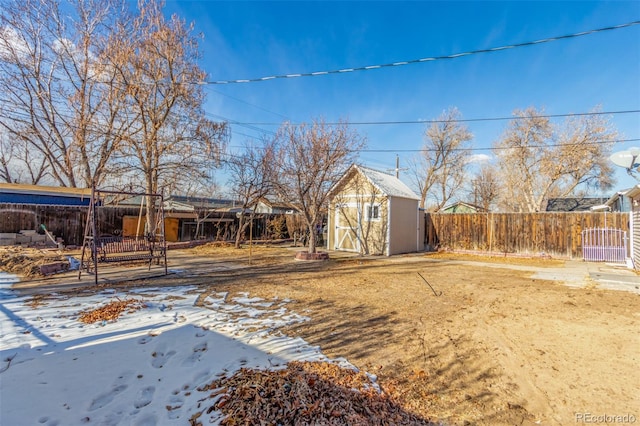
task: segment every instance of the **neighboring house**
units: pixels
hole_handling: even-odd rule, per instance
[[[37,230],[42,224],[52,233],[63,238],[66,245],[81,245],[84,237],[86,217],[91,197],[91,189],[42,186],[35,185],[0,183],[0,215],[4,216],[0,224],[0,234],[15,234],[23,230]],[[167,241],[184,241],[203,238],[230,238],[237,218],[233,206],[238,204],[232,200],[179,196],[166,197],[164,202],[165,222],[165,237]],[[104,198],[98,211],[99,215],[100,233],[127,236],[142,235],[145,220],[144,197],[138,195],[130,196],[115,194],[103,194]]]
[[[296,207],[290,204],[281,202],[271,202],[263,197],[261,200],[259,200],[254,209],[255,213],[272,214],[292,214],[300,212]]]
[[[486,211],[483,207],[468,203],[459,201],[451,205],[446,206],[437,213],[482,213]]]
[[[44,186],[24,184],[0,183],[0,234],[3,241],[0,241],[0,245],[10,245],[21,242],[17,234],[26,231],[36,231],[41,232],[43,226],[52,234],[62,239],[66,245],[76,245],[81,243],[86,219],[86,213],[91,197],[91,189]],[[35,241],[35,236],[30,240]]]
[[[604,204],[608,198],[573,197],[566,197],[562,198],[552,198],[547,201],[546,212],[568,212],[589,211],[592,207]]]
[[[361,166],[352,165],[330,191],[327,228],[328,232],[327,245],[328,249],[358,252],[362,254],[390,255],[424,250],[424,222],[423,213],[418,207],[419,197],[408,187],[395,176]]]
[[[140,195],[136,195],[125,198],[119,197],[106,198],[104,206],[116,209],[128,209],[128,214],[122,216],[122,226],[121,232],[124,237],[143,236],[146,220],[146,209],[144,205],[146,198]],[[163,204],[164,226],[164,236],[166,241],[171,242],[181,241],[180,225],[185,221],[195,221],[198,215],[193,206],[168,199],[165,199]]]
[[[631,212],[631,201],[627,193],[635,188],[630,188],[617,192],[611,197],[603,204],[597,205],[590,208],[590,210],[595,211],[627,212]]]
[[[203,239],[229,239],[233,235],[236,218],[236,214],[242,211],[236,200],[200,197],[171,195],[165,203],[165,216],[171,220],[178,220],[176,226],[178,240],[185,241]]]
[[[173,195],[166,198],[167,200],[185,205],[191,206],[195,209],[203,209],[218,210],[231,209],[237,206],[238,202],[234,200],[188,196],[183,196]]]
[[[631,212],[630,228],[631,242],[630,252],[634,267],[636,270],[640,269],[640,185],[638,185],[625,192],[625,196],[630,200]]]
[[[91,194],[91,189],[59,187],[43,186],[23,184],[0,183],[0,204],[21,204],[36,205],[59,206],[89,206]]]

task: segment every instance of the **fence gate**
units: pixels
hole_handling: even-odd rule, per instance
[[[589,228],[582,231],[582,246],[583,260],[587,261],[619,263],[625,263],[628,251],[627,247],[628,243],[627,232],[620,229],[606,228]]]

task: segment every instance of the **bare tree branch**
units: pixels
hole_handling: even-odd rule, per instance
[[[308,247],[309,253],[316,253],[316,236],[315,227],[320,221],[328,199],[329,191],[356,158],[358,150],[365,146],[365,139],[361,137],[344,122],[337,125],[328,125],[321,120],[306,124],[294,125],[287,123],[282,125],[276,136],[281,156],[278,161],[278,193],[283,200],[299,206],[306,222],[310,238]]]
[[[510,122],[502,137],[495,145],[498,150],[498,167],[502,172],[504,187],[502,203],[508,211],[541,212],[549,198],[569,196],[581,188],[610,188],[613,183],[613,169],[608,160],[609,153],[617,134],[613,129],[607,117],[600,115],[591,115],[568,119],[562,126],[554,125],[535,108],[531,107],[525,110],[515,110],[514,115],[521,118]]]
[[[420,208],[425,208],[428,200],[433,202],[432,210],[437,211],[443,207],[457,192],[463,186],[469,154],[470,142],[473,137],[465,124],[459,122],[461,115],[457,109],[453,108],[443,113],[425,132],[425,142],[421,156],[413,160],[410,166],[413,172],[414,182],[420,191]]]
[[[234,199],[239,201],[243,213],[254,208],[261,199],[273,192],[275,181],[275,171],[277,155],[274,142],[265,141],[264,145],[258,147],[246,144],[243,151],[236,155],[228,155],[226,166],[229,172],[230,185]],[[251,210],[250,222],[245,222],[244,214],[240,215],[235,242],[235,247],[240,249],[241,238],[247,227],[253,219],[254,212]]]
[[[110,62],[113,30],[117,22],[125,22],[128,18],[124,0],[77,0],[62,7],[59,0],[10,0],[0,12],[0,124],[12,137],[26,142],[24,148],[46,160],[48,171],[55,182],[63,186],[86,186],[103,181],[109,172],[105,167],[126,131],[120,118],[122,100],[107,82],[113,79],[114,69]]]

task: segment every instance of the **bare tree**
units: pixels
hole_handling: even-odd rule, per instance
[[[241,239],[247,227],[254,222],[254,209],[260,199],[264,198],[273,191],[275,178],[275,165],[277,155],[274,142],[266,142],[260,147],[245,144],[244,151],[236,155],[228,155],[226,166],[229,172],[230,187],[234,198],[239,202],[242,212],[239,216],[239,221],[235,241],[235,247],[240,249]],[[248,221],[246,221],[245,214],[246,210],[250,212]]]
[[[49,170],[49,164],[40,152],[33,150],[27,141],[20,139],[15,140],[7,136],[5,132],[0,131],[0,180],[10,183],[26,183],[36,185],[50,176]]]
[[[498,160],[498,166],[502,173],[504,186],[503,204],[513,211],[535,212],[542,211],[549,198],[568,196],[585,187],[607,189],[613,185],[613,169],[608,160],[609,153],[617,134],[606,117],[596,114],[567,119],[563,125],[557,126],[535,108],[531,107],[525,110],[514,110],[515,119],[510,122],[502,137],[496,144]]]
[[[192,35],[192,26],[187,25],[175,15],[166,20],[162,12],[162,4],[153,0],[139,0],[139,12],[130,28],[123,25],[121,40],[126,36],[127,41],[119,51],[118,62],[119,78],[127,93],[129,116],[133,118],[131,137],[122,145],[120,164],[141,176],[146,193],[160,193],[164,186],[190,179],[206,179],[219,160],[219,155],[227,136],[227,127],[225,123],[218,123],[205,119],[203,109],[204,93],[199,83],[205,79],[205,74],[197,64],[199,56],[197,39]],[[156,206],[150,201],[147,205],[147,231],[152,235],[155,231],[156,222],[154,217]]]
[[[340,178],[357,156],[359,150],[365,146],[365,139],[361,137],[344,122],[334,125],[329,125],[319,119],[309,124],[294,125],[287,123],[283,123],[276,136],[281,156],[278,162],[278,192],[283,200],[298,206],[305,220],[309,235],[308,253],[316,253],[316,225],[320,223],[330,189]]]
[[[480,206],[486,211],[490,211],[495,205],[500,195],[500,180],[495,168],[492,164],[485,163],[479,169],[471,181],[471,186],[470,195],[474,201],[474,204]]]
[[[425,132],[425,141],[421,156],[414,159],[410,166],[414,176],[414,181],[420,192],[420,208],[424,208],[429,198],[434,204],[434,210],[438,211],[450,200],[463,185],[470,151],[470,142],[473,136],[465,125],[459,122],[461,115],[456,108],[452,108],[442,114]]]
[[[113,56],[113,30],[117,22],[127,22],[126,3],[122,0],[78,0],[62,5],[59,0],[7,0],[0,11],[0,125],[16,140],[26,142],[18,148],[37,153],[37,158],[46,160],[48,171],[55,182],[63,186],[89,186],[103,181],[107,172],[105,167],[127,129],[121,111],[123,99],[113,85],[115,70],[111,63]],[[26,159],[26,154],[16,152],[19,158]],[[36,178],[40,173],[34,170]]]

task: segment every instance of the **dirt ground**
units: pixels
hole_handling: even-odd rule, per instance
[[[189,273],[141,281],[134,284],[199,285],[212,292],[229,291],[231,295],[246,291],[251,296],[294,299],[289,308],[311,319],[281,331],[320,346],[327,356],[345,358],[354,365],[378,376],[379,385],[408,409],[427,419],[450,424],[513,425],[542,424],[558,425],[575,424],[579,415],[633,415],[640,420],[640,340],[638,329],[640,322],[640,296],[631,292],[600,290],[589,284],[583,288],[567,287],[560,282],[535,279],[530,271],[511,269],[509,265],[530,265],[540,268],[562,268],[564,261],[545,259],[498,259],[453,255],[411,255],[388,258],[336,258],[326,262],[302,262],[293,260],[293,251],[287,248],[263,247],[245,248],[203,246],[170,254],[170,268],[191,268]],[[490,262],[507,262],[507,267],[489,267]]]

